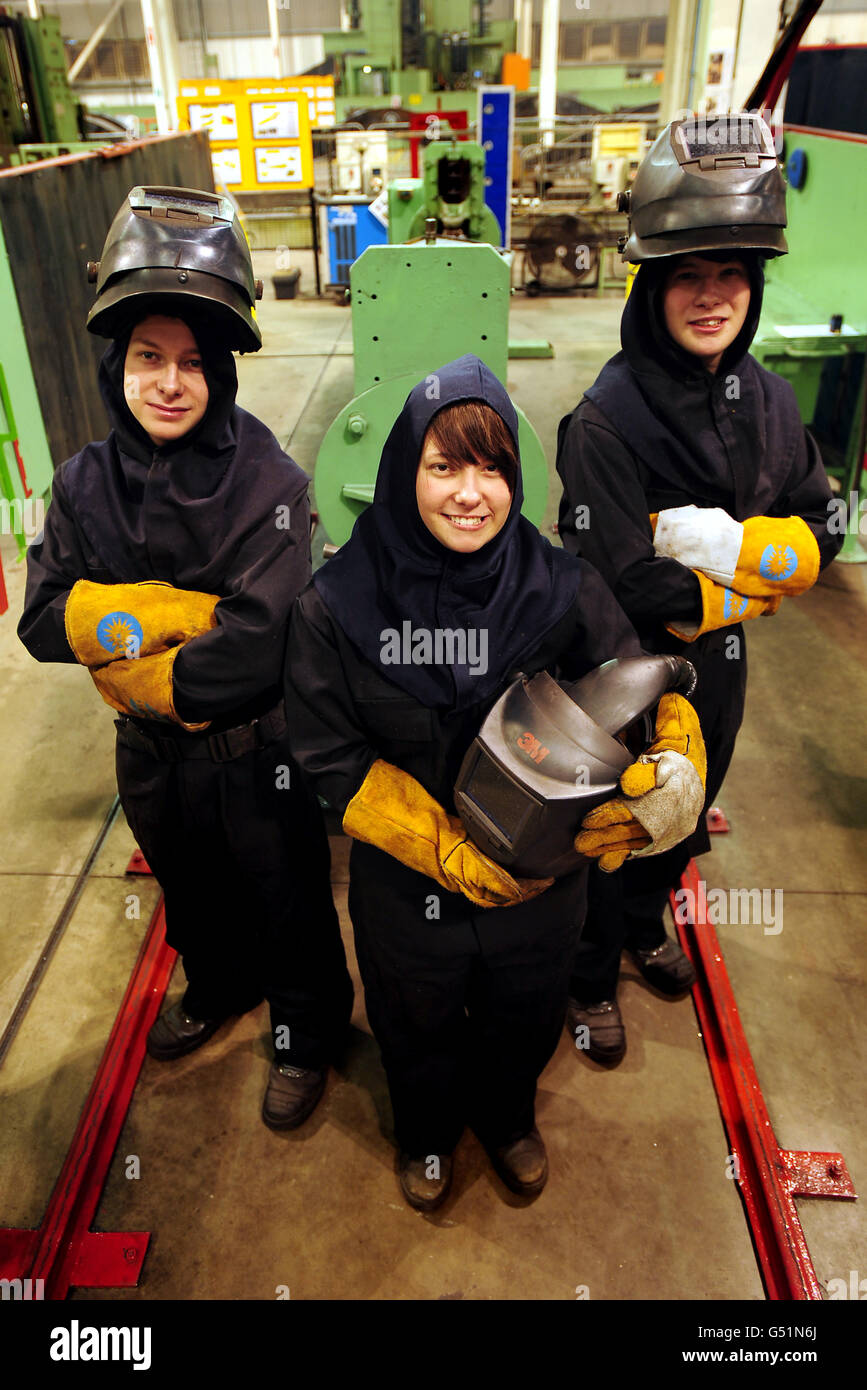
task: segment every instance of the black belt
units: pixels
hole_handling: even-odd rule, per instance
[[[229,762],[281,738],[287,727],[284,703],[281,702],[264,715],[243,725],[210,735],[205,733],[178,738],[146,734],[130,719],[124,716],[114,721],[118,732],[118,740],[124,745],[136,751],[143,752],[160,761],[177,762],[189,759],[207,759],[217,763]]]

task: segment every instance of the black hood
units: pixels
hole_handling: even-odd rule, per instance
[[[498,693],[505,674],[529,654],[569,608],[578,590],[580,567],[573,558],[554,548],[521,513],[523,491],[519,467],[508,516],[500,532],[477,551],[461,554],[442,545],[423,523],[416,500],[416,476],[426,430],[440,409],[473,399],[491,406],[506,424],[518,449],[518,418],[505,389],[483,361],[469,354],[435,371],[413,389],[391,431],[381,454],[373,504],[358,518],[351,537],[334,558],[317,571],[314,581],[331,612],[354,646],[389,679],[430,707],[463,708]],[[485,673],[459,664],[382,664],[383,632],[401,629],[406,621],[427,631],[484,631],[489,663]]]
[[[763,258],[760,253],[739,250],[752,288],[743,329],[722,355],[715,374],[709,371],[700,358],[677,345],[665,326],[662,300],[664,281],[671,267],[670,259],[641,263],[621,319],[621,350],[604,368],[585,396],[597,406],[651,472],[675,488],[688,492],[699,505],[726,506],[734,491],[736,509],[754,489],[766,445],[767,413],[761,370],[747,351],[758,327],[763,295]]]

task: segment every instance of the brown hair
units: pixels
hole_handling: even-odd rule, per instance
[[[467,401],[447,406],[434,417],[426,433],[426,439],[432,440],[446,461],[460,467],[471,461],[482,465],[495,464],[500,470],[513,494],[520,460],[510,431],[500,415],[490,406],[483,402]]]

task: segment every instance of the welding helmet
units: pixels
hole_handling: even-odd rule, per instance
[[[97,285],[97,297],[86,320],[88,330],[102,337],[117,337],[133,316],[139,318],[148,313],[178,314],[182,307],[194,308],[205,321],[211,323],[225,347],[248,353],[261,348],[261,334],[255,318],[254,302],[262,296],[262,282],[254,280],[249,245],[231,199],[210,192],[186,188],[138,186],[131,190],[109,229],[100,261],[88,263],[88,278]]]
[[[587,860],[573,848],[585,814],[618,793],[620,776],[652,743],[655,731],[651,713],[663,694],[674,689],[688,696],[696,685],[696,671],[689,661],[674,655],[644,656],[611,660],[574,683],[557,682],[546,672],[516,679],[492,708],[463,761],[454,792],[456,810],[470,838],[488,856],[518,877],[558,877],[575,871]]]
[[[755,248],[768,257],[785,254],[788,249],[783,230],[786,224],[785,184],[776,155],[772,133],[761,116],[744,112],[715,116],[697,116],[672,121],[657,137],[638,169],[631,189],[618,196],[618,209],[629,214],[629,234],[618,243],[624,261],[634,263],[693,252]]]

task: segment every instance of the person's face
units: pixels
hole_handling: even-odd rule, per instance
[[[416,496],[421,520],[437,540],[448,549],[464,553],[477,551],[497,535],[507,520],[511,504],[511,493],[508,483],[496,464],[467,463],[459,467],[445,460],[433,439],[428,437],[425,442],[416,476]]]
[[[180,319],[154,315],[141,321],[133,330],[124,363],[124,396],[130,411],[156,445],[170,442],[186,434],[203,418],[208,404],[208,389],[196,340],[187,325]]]
[[[715,372],[725,349],[735,340],[745,321],[750,301],[750,285],[744,262],[735,257],[723,263],[691,254],[682,258],[669,274],[665,284],[663,302],[665,323],[670,335],[680,346],[701,359],[710,372]]]

